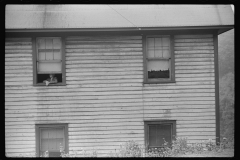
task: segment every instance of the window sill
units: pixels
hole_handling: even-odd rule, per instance
[[[66,84],[64,83],[57,83],[55,84],[50,84],[46,87],[53,86],[66,86]],[[36,83],[38,84],[34,84],[34,86],[46,86],[46,84],[44,83]]]

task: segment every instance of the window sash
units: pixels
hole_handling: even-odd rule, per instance
[[[161,145],[157,145],[152,143],[150,143],[150,137],[149,139],[150,135],[150,126],[170,126],[171,130],[170,135],[171,141],[175,139],[176,135],[176,120],[157,120],[155,121],[149,120],[145,121],[144,122],[144,131],[145,143],[146,149],[149,149],[154,147],[155,148],[159,148],[163,147]]]
[[[36,44],[37,55],[36,59],[37,67],[37,74],[43,74],[58,73],[62,73],[62,56],[63,58],[62,51],[62,41],[61,37],[37,37],[36,40]]]
[[[148,138],[149,143],[148,147],[150,148],[155,147],[162,147],[164,143],[164,140],[160,138],[168,137],[170,139],[164,139],[169,143],[171,143],[172,139],[172,124],[151,124],[153,125],[148,125],[148,133],[149,131]],[[170,132],[169,135],[165,136],[167,135],[158,135],[164,130],[162,130],[158,128],[166,127],[170,126],[169,130],[166,132]],[[154,127],[156,128],[155,131],[151,130],[150,127]],[[151,137],[151,135],[153,135],[156,137]],[[154,132],[156,133],[153,133]]]
[[[36,133],[36,148],[37,156],[39,156],[46,151],[46,147],[42,149],[42,145],[44,145],[42,142],[42,140],[48,140],[53,141],[59,139],[63,139],[60,141],[63,141],[63,144],[61,144],[64,148],[65,153],[68,153],[68,124],[64,124],[37,124],[35,125]],[[55,148],[47,150],[49,151],[49,156],[53,155],[58,156],[60,156],[60,148],[57,148],[60,146],[55,146]],[[46,132],[43,132],[44,131]]]
[[[145,75],[144,82],[147,83],[153,83],[170,82],[174,82],[174,57],[172,49],[172,36],[168,35],[150,35],[148,36],[144,36],[145,42],[144,48],[145,52],[144,58],[145,64]],[[149,50],[153,50],[158,49],[159,47],[162,51],[166,51],[165,53],[161,53],[157,56],[156,53],[152,53],[152,55],[149,55]],[[155,42],[154,43],[155,39],[160,39],[157,41],[164,39],[165,43],[157,46]],[[165,67],[160,64],[162,63],[166,63],[167,60],[170,63],[167,65],[165,64]],[[150,70],[154,70],[158,71],[154,73],[149,73],[152,71]],[[150,38],[152,42],[148,42]],[[152,66],[153,63],[155,63],[155,66]],[[151,76],[154,74],[156,76]],[[157,62],[159,62],[158,66]],[[167,74],[168,76],[165,75]]]
[[[65,35],[60,35],[60,36],[53,34],[47,33],[49,34],[43,33],[39,36],[34,35],[32,36],[33,60],[33,86],[44,86],[46,85],[42,82],[43,80],[42,75],[46,74],[44,75],[54,74],[58,75],[59,82],[55,84],[51,84],[51,86],[59,86],[66,85],[66,79],[65,56],[65,39],[66,39]],[[39,64],[37,63],[49,63],[55,62],[59,62],[59,63],[57,71],[55,70],[52,72],[49,70],[44,70],[46,71],[40,70],[39,72],[38,66]],[[57,42],[55,42],[53,43],[59,43],[53,47],[47,46],[49,47],[45,47],[44,45],[39,48],[38,39],[42,39],[40,38],[49,39],[54,39],[52,38],[58,39]],[[42,52],[54,52],[54,55],[54,60],[51,60],[47,59],[47,61],[45,61],[45,53],[44,54],[44,55],[42,54],[44,58],[39,58],[39,56],[38,51]],[[59,50],[60,52],[61,50],[61,56],[59,56]],[[59,77],[60,75],[61,77],[60,79]],[[56,52],[58,52],[58,53],[55,53]],[[40,78],[41,80],[38,79]],[[60,64],[61,62],[61,66]]]

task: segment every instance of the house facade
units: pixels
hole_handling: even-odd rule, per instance
[[[83,150],[88,151],[97,150],[98,156],[105,156],[119,148],[120,144],[130,140],[134,140],[146,148],[159,147],[163,144],[163,138],[169,142],[176,137],[187,137],[189,144],[210,139],[214,142],[219,141],[220,132],[219,125],[218,41],[218,35],[233,28],[234,24],[233,13],[230,6],[223,5],[86,5],[6,5],[5,61],[5,152],[7,157],[24,156],[37,153],[39,157],[43,152],[48,151],[50,156],[60,156],[59,147],[63,145],[64,151],[70,153]],[[43,81],[49,78],[49,74],[54,74],[58,81],[47,86]]]

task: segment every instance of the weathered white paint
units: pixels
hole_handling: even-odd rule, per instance
[[[6,152],[8,156],[15,156],[35,153],[35,124],[46,123],[69,123],[69,150],[80,151],[80,149],[88,150],[97,149],[99,156],[103,156],[120,147],[118,146],[128,140],[134,140],[144,145],[144,120],[151,120],[168,119],[177,121],[177,136],[187,136],[190,143],[200,142],[198,140],[215,139],[215,97],[213,35],[177,35],[174,42],[175,50],[175,71],[176,83],[152,84],[143,84],[143,63],[142,40],[142,36],[125,36],[67,37],[66,42],[66,86],[33,86],[31,38],[26,38],[6,39],[5,46],[5,132]]]

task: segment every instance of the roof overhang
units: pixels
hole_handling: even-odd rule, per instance
[[[67,29],[58,28],[52,29],[54,28],[46,29],[41,29],[43,28],[37,29],[5,29],[6,33],[27,33],[46,32],[50,32],[54,33],[59,32],[100,32],[131,32],[138,31],[136,32],[147,31],[173,31],[192,30],[218,30],[218,34],[221,34],[225,32],[234,28],[234,25],[224,25],[219,26],[194,26],[168,27],[130,27],[112,28],[65,28]]]

